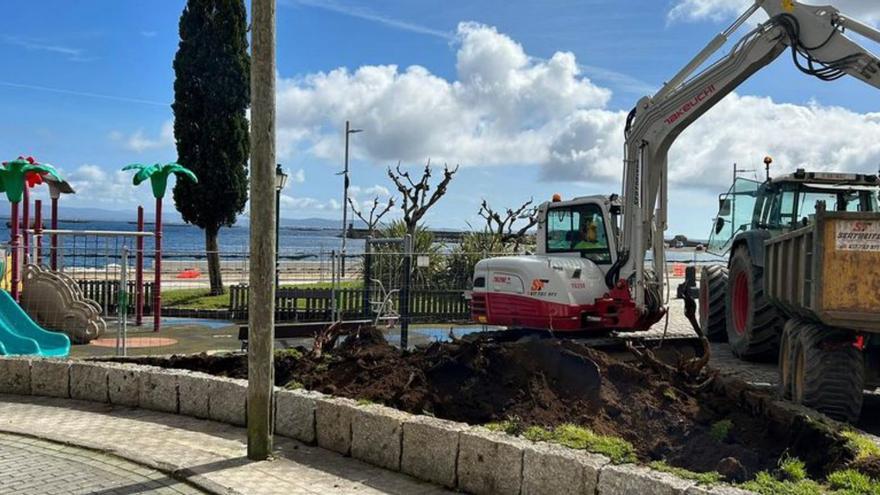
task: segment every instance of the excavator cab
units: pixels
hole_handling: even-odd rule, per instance
[[[616,258],[616,252],[614,238],[616,234],[616,217],[611,198],[604,196],[588,196],[566,201],[555,201],[542,204],[538,210],[537,253],[563,257],[578,257],[592,261],[605,273]]]

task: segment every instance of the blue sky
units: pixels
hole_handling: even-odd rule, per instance
[[[359,203],[391,191],[384,168],[399,161],[418,168],[426,159],[463,165],[448,194],[427,219],[434,226],[459,228],[480,223],[476,214],[482,197],[498,208],[514,206],[532,197],[541,201],[558,191],[566,197],[619,191],[621,115],[641,97],[671,76],[737,14],[729,1],[641,0],[460,1],[456,0],[278,0],[279,159],[295,178],[285,193],[282,216],[340,218],[341,186],[342,127],[346,118],[366,131],[354,137],[353,195]],[[0,38],[0,52],[6,68],[0,76],[0,104],[7,114],[0,125],[0,146],[6,158],[28,153],[62,168],[80,190],[69,206],[113,209],[132,216],[137,202],[149,203],[148,191],[131,189],[119,168],[132,161],[163,161],[175,159],[171,130],[172,68],[183,1],[138,2],[114,0],[56,1],[6,2],[0,9],[7,26]],[[757,164],[766,153],[776,157],[780,171],[797,167],[875,171],[880,165],[880,99],[873,89],[850,79],[831,84],[805,78],[784,55],[683,135],[671,156],[672,197],[671,232],[705,238],[717,194],[726,188],[732,163]],[[837,1],[871,23],[880,18],[880,8],[872,2]]]

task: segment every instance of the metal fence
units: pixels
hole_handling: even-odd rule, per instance
[[[141,353],[167,353],[163,339],[188,340],[187,321],[171,324],[171,334],[154,335],[148,317],[154,314],[157,294],[161,296],[162,316],[212,319],[228,327],[248,319],[249,250],[245,247],[207,254],[197,246],[187,250],[165,250],[161,256],[161,271],[157,274],[149,233],[55,232],[53,241],[48,240],[53,231],[28,232],[18,251],[21,272],[28,264],[46,267],[73,280],[81,296],[94,302],[109,326],[104,336],[113,337],[122,324],[146,343]],[[282,251],[277,264],[279,284],[275,299],[276,320],[281,323],[316,323],[343,320],[373,320],[381,318],[400,327],[402,345],[406,345],[409,324],[457,324],[470,322],[469,296],[474,267],[479,260],[512,253],[464,252],[460,247],[435,244],[413,247],[409,239],[375,239],[366,244],[363,252],[342,256],[338,253],[322,249],[306,252]],[[217,258],[225,294],[212,296],[208,262],[209,254]],[[219,337],[233,338],[229,332],[221,336],[207,332],[194,346],[182,352],[197,352],[214,349]],[[670,275],[684,277],[684,264],[698,261],[673,258],[669,263]],[[156,290],[156,280],[161,283],[161,295]]]

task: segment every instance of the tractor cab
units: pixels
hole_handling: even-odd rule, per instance
[[[725,255],[741,233],[755,230],[768,231],[772,237],[806,226],[812,221],[819,204],[823,204],[827,211],[878,212],[878,188],[880,184],[876,175],[848,174],[821,172],[807,172],[799,168],[795,173],[761,182],[744,178],[737,178],[728,192],[719,196],[719,208],[709,240],[708,251],[714,254]]]

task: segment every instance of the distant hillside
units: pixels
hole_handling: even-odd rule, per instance
[[[281,226],[284,228],[296,228],[330,230],[341,230],[341,220],[332,220],[317,218],[309,218],[299,219],[281,218]]]

